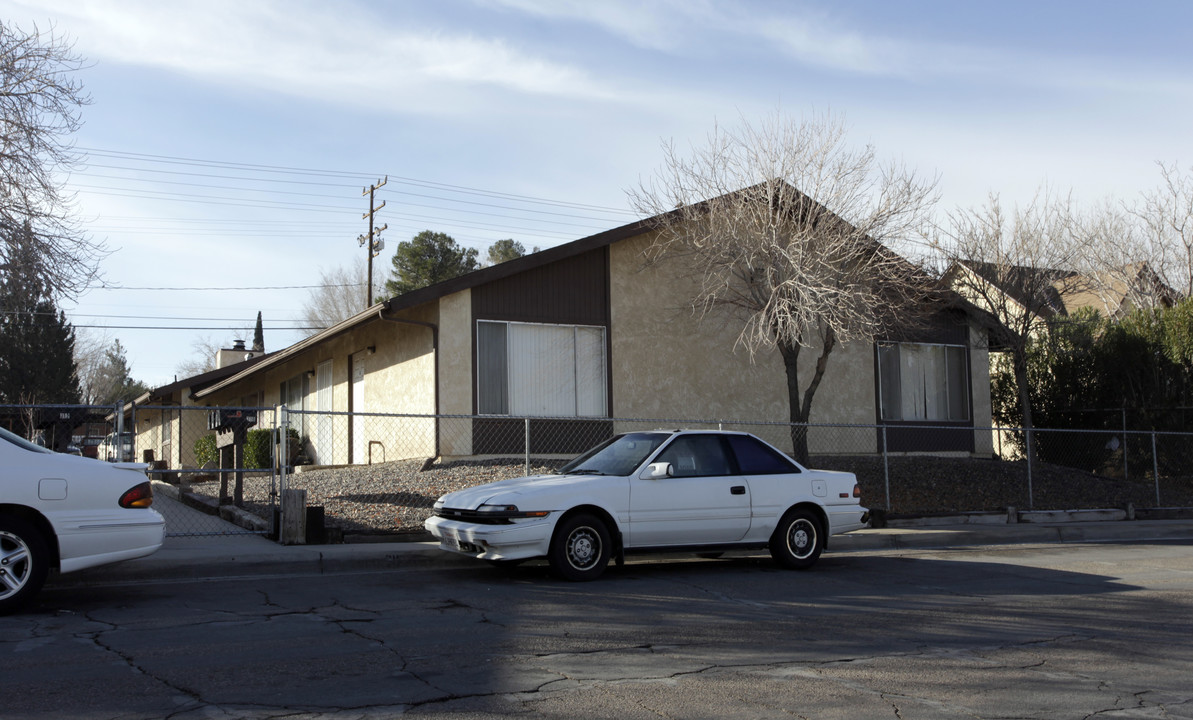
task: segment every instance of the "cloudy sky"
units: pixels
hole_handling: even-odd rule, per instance
[[[797,117],[828,111],[845,117],[851,140],[927,174],[939,174],[943,207],[974,205],[995,191],[1006,201],[1027,200],[1043,182],[1091,202],[1110,196],[1128,199],[1160,182],[1155,161],[1193,163],[1193,3],[1068,1],[977,3],[927,0],[838,2],[549,0],[325,2],[255,0],[187,2],[0,0],[0,16],[26,30],[37,27],[67,36],[90,66],[79,75],[92,99],[75,141],[88,163],[70,178],[81,220],[113,251],[102,266],[106,283],[66,306],[77,326],[124,343],[136,377],[154,386],[170,382],[201,338],[227,343],[263,312],[267,350],[277,350],[300,339],[300,308],[322,271],[365,257],[356,237],[365,232],[363,187],[389,176],[377,199],[387,247],[377,260],[380,280],[398,243],[425,229],[445,232],[482,253],[496,239],[512,237],[529,248],[553,246],[631,221],[624,192],[659,167],[662,141],[698,145],[715,124],[755,121],[777,111]]]

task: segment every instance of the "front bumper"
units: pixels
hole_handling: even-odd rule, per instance
[[[552,515],[542,519],[505,525],[482,524],[433,516],[424,522],[425,529],[439,541],[441,549],[486,560],[517,560],[544,556],[548,553],[556,515]]]

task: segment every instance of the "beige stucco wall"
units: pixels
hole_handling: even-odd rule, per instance
[[[774,349],[763,349],[751,357],[745,348],[736,346],[742,322],[725,312],[698,318],[687,304],[697,288],[677,259],[645,268],[642,253],[649,241],[645,235],[610,246],[612,387],[614,417],[788,423],[790,418],[785,370],[780,356]],[[811,422],[819,424],[874,424],[875,415],[874,353],[870,344],[840,345],[832,352],[825,375],[813,401]],[[811,453],[842,452],[874,452],[876,441],[874,430],[816,429],[810,435]],[[786,450],[791,449],[787,428],[748,427]],[[811,347],[800,354],[800,383],[806,387],[820,349]]]
[[[989,456],[993,453],[994,439],[991,433],[982,429],[992,427],[992,404],[990,392],[991,372],[987,333],[975,324],[970,325],[970,353],[971,357],[970,372],[972,409],[975,431],[975,443],[974,452],[978,455]]]
[[[331,361],[333,413],[348,413],[351,393],[350,358],[355,354],[364,368],[364,406],[351,408],[359,415],[350,431],[350,418],[344,414],[321,416],[310,414],[317,409],[317,376],[307,377],[308,391],[304,399],[305,414],[296,414],[290,419],[316,453],[315,462],[324,465],[368,462],[371,452],[374,461],[431,456],[435,454],[434,420],[394,415],[434,415],[435,360],[433,330],[425,325],[397,323],[377,318],[206,397],[202,399],[206,406],[240,406],[247,396],[259,397],[262,406],[271,408],[281,403],[281,383],[308,373],[315,373],[320,364]],[[429,306],[406,313],[404,318],[432,325],[437,319],[433,307]],[[320,423],[328,423],[330,441],[325,448],[318,440]],[[272,411],[259,416],[258,428],[272,427]]]
[[[197,407],[188,392],[176,392],[169,397],[152,399],[145,407],[137,407],[135,411],[136,439],[136,461],[145,459],[144,451],[152,449],[154,461],[164,461],[169,469],[195,468],[199,466],[194,454],[194,442],[201,435],[207,433],[207,407]]]
[[[471,304],[471,290],[466,290],[442,297],[439,302],[440,334],[440,363],[439,398],[441,413],[447,415],[471,415],[473,411],[472,315]],[[441,422],[440,453],[447,456],[463,456],[472,454],[472,423],[461,419],[449,420]]]

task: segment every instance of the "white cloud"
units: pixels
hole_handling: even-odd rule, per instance
[[[531,55],[503,41],[469,34],[421,32],[383,24],[381,19],[355,6],[264,1],[251,3],[210,0],[203,2],[93,2],[69,6],[35,0],[18,2],[26,11],[50,13],[79,42],[78,50],[91,61],[159,68],[211,82],[229,83],[301,97],[390,111],[428,113],[459,112],[471,106],[470,95],[485,90],[575,101],[612,101],[626,96],[577,68]]]
[[[955,81],[1022,88],[1091,89],[1138,93],[1193,95],[1193,85],[1187,74],[1103,54],[1075,56],[989,45],[964,45],[949,41],[879,34],[854,27],[844,9],[802,6],[792,2],[776,3],[711,3],[706,0],[664,0],[645,4],[636,0],[607,0],[598,3],[581,0],[499,0],[502,6],[531,15],[594,25],[638,47],[688,55],[727,44],[732,36],[742,48],[764,42],[800,65],[860,76],[899,78],[916,82]]]

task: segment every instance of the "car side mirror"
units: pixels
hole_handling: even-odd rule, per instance
[[[656,479],[673,477],[674,473],[671,463],[665,462],[659,462],[648,465],[640,477],[643,479]]]

